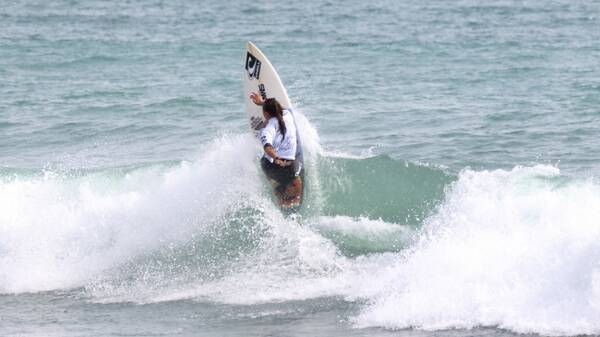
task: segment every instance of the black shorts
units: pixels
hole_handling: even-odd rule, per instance
[[[269,161],[266,157],[261,157],[261,167],[264,172],[268,178],[274,180],[282,185],[286,185],[292,181],[296,177],[295,170],[296,165],[294,164],[283,167]]]

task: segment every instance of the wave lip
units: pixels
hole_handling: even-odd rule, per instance
[[[573,181],[562,178],[558,169],[547,165],[528,168],[516,168],[511,171],[464,171],[449,191],[446,200],[435,215],[428,219],[421,240],[406,257],[398,257],[391,269],[376,276],[378,290],[371,298],[372,302],[354,321],[359,327],[380,326],[396,329],[410,327],[431,330],[488,326],[506,329],[521,333],[537,333],[545,335],[566,335],[595,334],[600,332],[600,254],[600,185],[593,181]]]

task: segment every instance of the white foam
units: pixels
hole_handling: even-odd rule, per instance
[[[384,233],[397,236],[406,234],[407,230],[380,220],[370,220],[365,218],[335,217],[319,217],[315,223],[302,224],[290,219],[283,218],[280,213],[266,209],[265,214],[265,222],[270,225],[269,234],[263,242],[261,248],[252,255],[245,256],[233,270],[224,277],[210,282],[200,281],[189,284],[182,288],[153,291],[134,297],[125,297],[129,300],[145,303],[192,299],[214,301],[222,303],[251,305],[261,303],[300,300],[330,296],[344,296],[351,300],[356,300],[357,287],[396,255],[390,253],[350,259],[341,255],[333,242],[320,235],[314,228],[334,230],[339,230],[347,234],[361,235],[373,240],[369,235],[379,236]],[[117,300],[122,301],[123,296]]]
[[[300,109],[294,109],[294,119],[297,125],[299,131],[302,144],[304,152],[305,158],[314,159],[314,157],[323,153],[323,150],[320,144],[319,137],[317,130],[311,125],[309,121]]]
[[[408,227],[386,222],[380,219],[371,219],[364,217],[353,218],[348,216],[320,216],[313,226],[323,230],[330,230],[344,233],[350,235],[372,235],[377,236],[384,235],[388,235],[399,232],[410,232]]]
[[[359,153],[351,153],[339,150],[323,150],[323,155],[327,157],[347,159],[354,159],[358,160],[362,159],[366,159],[374,157],[375,155],[374,147],[370,147],[367,149],[363,150]]]
[[[169,242],[176,242],[188,239],[190,234],[201,232],[203,227],[225,212],[230,206],[261,195],[262,186],[253,160],[254,144],[249,135],[222,138],[213,143],[198,160],[191,163],[183,162],[178,166],[167,170],[153,168],[136,170],[120,177],[108,172],[72,178],[50,174],[37,178],[22,180],[16,179],[0,184],[0,293],[38,291],[79,286],[105,270]]]
[[[375,253],[376,252],[397,251],[410,245],[416,237],[416,231],[408,226],[389,223],[379,219],[371,219],[364,217],[353,218],[346,216],[321,216],[311,223],[311,227],[314,228],[325,237],[330,239],[343,251],[349,254]]]
[[[399,255],[384,269],[382,265],[374,276],[363,279],[365,287],[354,288],[372,302],[355,320],[357,326],[381,326],[391,328],[415,327],[425,329],[469,328],[477,326],[495,326],[523,333],[536,333],[548,335],[596,334],[600,332],[600,222],[600,186],[592,181],[566,182],[555,167],[537,166],[530,168],[516,168],[511,171],[464,171],[449,193],[446,201],[436,214],[428,220],[421,240],[407,255]]]

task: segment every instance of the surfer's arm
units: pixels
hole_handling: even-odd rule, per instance
[[[278,158],[278,156],[276,152],[271,145],[272,144],[267,144],[263,147],[266,154],[275,160],[279,159]]]
[[[274,149],[272,145],[276,134],[276,131],[272,123],[268,123],[261,131],[260,136],[260,140],[263,147],[264,151],[267,156],[267,159],[278,165],[282,165],[280,161],[279,157],[277,153]]]
[[[279,157],[276,152],[271,145],[272,144],[268,144],[264,146],[264,150],[266,154],[272,158],[273,158],[273,163],[280,166],[284,167],[286,164],[284,163],[286,162],[279,158]]]

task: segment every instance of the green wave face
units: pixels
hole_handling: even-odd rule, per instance
[[[363,216],[373,219],[381,219],[387,222],[417,226],[428,216],[442,198],[444,194],[444,188],[455,179],[440,169],[396,160],[386,156],[362,159],[334,158],[320,157],[319,174],[322,197],[322,214],[331,216],[340,215],[355,217]]]

